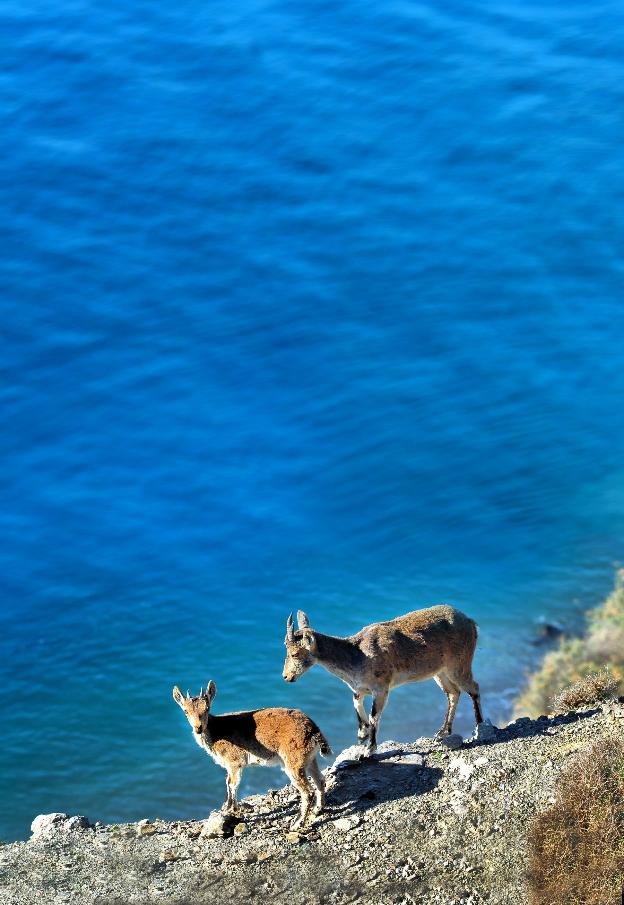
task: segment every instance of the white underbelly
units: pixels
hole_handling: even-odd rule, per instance
[[[398,673],[393,676],[390,687],[393,688],[406,684],[422,681],[429,676],[415,675],[412,673],[406,672],[404,673]]]
[[[247,762],[248,766],[281,766],[284,764],[278,754],[267,759],[263,759],[250,754],[249,753]]]

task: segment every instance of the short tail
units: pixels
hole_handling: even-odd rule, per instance
[[[324,736],[320,730],[316,733],[315,739],[319,745],[321,755],[325,757],[331,756],[333,752],[329,744]]]

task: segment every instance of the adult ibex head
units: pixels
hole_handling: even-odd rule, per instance
[[[317,642],[306,614],[302,611],[298,611],[297,615],[298,623],[298,629],[295,633],[292,612],[288,617],[285,637],[286,655],[283,671],[283,678],[289,682],[293,682],[306,672],[316,662],[317,648]]]

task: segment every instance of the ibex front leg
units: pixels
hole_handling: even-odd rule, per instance
[[[226,782],[227,798],[222,810],[229,814],[236,814],[238,808],[237,797],[237,792],[240,782],[242,773],[242,769],[229,766],[227,774]]]
[[[368,740],[370,728],[364,707],[364,693],[357,691],[353,691],[353,703],[356,711],[358,723],[358,730],[357,734],[358,742],[363,743]]]
[[[389,690],[384,690],[373,693],[373,701],[370,716],[370,729],[368,742],[366,750],[367,757],[373,754],[377,745],[377,734],[380,718],[387,701]]]

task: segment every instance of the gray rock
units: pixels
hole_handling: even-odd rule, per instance
[[[384,742],[377,746],[376,753],[379,754],[392,754],[397,756],[402,754],[404,750],[404,746],[402,746],[396,742],[391,740],[389,740]]]
[[[219,812],[214,811],[204,823],[201,832],[200,837],[205,838],[214,838],[227,836],[232,834],[234,827],[232,818]]]
[[[93,828],[87,817],[82,815],[77,815],[71,817],[62,824],[64,832],[72,832],[77,830]]]
[[[490,720],[485,720],[478,724],[473,734],[472,739],[474,742],[481,743],[488,743],[495,742],[497,739],[498,729],[492,724]]]
[[[457,750],[462,747],[463,743],[463,739],[461,735],[457,734],[452,734],[442,738],[440,741],[441,744],[448,749],[453,751]]]
[[[397,762],[403,764],[407,764],[412,765],[416,767],[424,767],[424,757],[420,754],[416,753],[412,753],[408,754],[404,753],[397,758]]]
[[[334,828],[342,832],[348,832],[360,824],[360,817],[354,816],[350,817],[339,818],[333,821]]]
[[[354,745],[345,749],[337,756],[331,769],[333,771],[350,768],[362,762],[365,757],[365,748],[361,745]]]
[[[513,722],[508,725],[513,726],[522,727],[527,726],[531,723],[531,719],[527,716],[523,716],[518,718]]]

